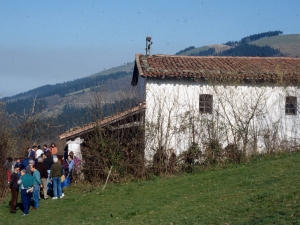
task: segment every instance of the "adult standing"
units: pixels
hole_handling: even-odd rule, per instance
[[[64,155],[64,159],[67,163],[68,153],[68,147],[69,149],[68,145],[69,144],[67,144],[64,149],[64,153],[63,157]]]
[[[51,167],[53,163],[53,158],[51,157],[51,153],[49,150],[47,153],[46,151],[46,155],[47,159],[46,157],[43,162],[46,166],[47,171],[48,175],[47,182],[47,191],[48,191],[50,184],[50,173]]]
[[[21,165],[20,166],[21,161],[20,163],[20,158],[16,158],[14,159],[14,163],[13,167],[17,166],[20,167]]]
[[[37,147],[35,146],[31,147],[33,148],[28,148],[28,158],[36,159],[35,158],[35,150],[33,150]]]
[[[68,177],[70,178],[70,182],[72,182],[73,176],[73,172],[75,164],[73,159],[73,155],[69,154],[71,155],[68,155]]]
[[[21,170],[21,176],[18,182],[19,185],[21,185],[21,196],[23,207],[24,212],[23,216],[25,216],[29,214],[30,203],[32,195],[32,189],[34,184],[34,180],[32,176],[30,174],[26,174],[26,170],[22,169],[24,170]]]
[[[9,189],[11,192],[11,198],[10,209],[10,213],[16,213],[16,208],[18,196],[19,186],[18,182],[19,178],[18,171],[19,173],[19,165],[15,165],[14,170],[15,171],[11,174],[10,181],[10,185]]]
[[[55,144],[53,142],[51,145],[51,149],[50,149],[52,156],[52,157],[57,156],[58,150]]]
[[[5,162],[4,165],[3,165],[6,171],[7,175],[7,180],[8,184],[10,183],[10,179],[12,172],[13,159],[10,157],[8,157]]]
[[[32,165],[31,168],[32,174],[33,172],[34,184],[33,194],[34,204],[33,208],[34,210],[38,209],[39,205],[39,197],[40,187],[43,187],[41,183],[40,174],[40,172],[36,169],[35,165]]]
[[[35,154],[37,154],[35,156],[37,160],[38,158],[38,157],[42,156],[40,155],[44,153],[43,150],[42,151],[39,145],[38,145],[37,149]]]
[[[58,197],[63,198],[61,184],[62,169],[62,165],[58,163],[58,159],[57,157],[53,157],[53,160],[54,162],[51,167],[50,174],[50,179],[52,180],[53,186],[53,191],[54,197],[51,199],[57,199]]]
[[[44,158],[40,157],[39,156],[38,161],[35,166],[35,167],[40,173],[41,181],[43,188],[43,192],[44,196],[43,196],[45,200],[48,199],[47,190],[47,181],[48,175],[46,165],[47,164],[43,163],[43,159]]]
[[[26,169],[27,165],[29,165],[29,162],[30,158],[27,158],[27,155],[25,158],[21,160],[20,165],[20,170]]]
[[[29,163],[26,167],[26,173],[32,175],[31,167],[35,164],[34,160],[32,158],[31,160],[30,158]]]
[[[43,145],[44,153],[45,155],[49,150],[49,149],[46,144]]]

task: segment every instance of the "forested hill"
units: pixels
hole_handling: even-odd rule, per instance
[[[5,102],[11,100],[23,98],[31,98],[36,96],[39,98],[43,98],[54,95],[58,94],[60,97],[64,97],[68,94],[73,93],[79,91],[85,91],[83,90],[89,91],[89,90],[102,85],[109,80],[117,80],[124,77],[128,76],[132,74],[132,71],[128,72],[123,71],[117,72],[110,74],[102,76],[91,76],[70,81],[53,85],[47,85],[39,87],[24,93],[21,93],[17,95],[10,97],[6,97],[1,100]]]
[[[237,45],[246,44],[252,41],[256,41],[257,40],[274,36],[278,36],[283,34],[283,32],[281,31],[268,31],[270,32],[265,32],[248,36],[243,38],[239,41],[229,41],[224,44],[224,45],[233,46]]]
[[[38,124],[51,124],[55,127],[58,127],[55,132],[57,135],[73,127],[82,126],[93,121],[93,117],[91,113],[92,102],[97,94],[106,99],[101,100],[101,112],[102,116],[107,116],[119,111],[123,111],[129,107],[133,107],[137,102],[129,96],[120,95],[121,91],[125,92],[130,87],[130,83],[133,67],[132,63],[132,71],[116,71],[113,73],[105,75],[99,74],[71,81],[53,85],[46,85],[12,97],[4,98],[6,111],[8,114],[12,114],[17,118],[23,118],[38,115],[40,115]]]
[[[196,48],[193,46],[188,47],[176,53],[176,55],[203,56],[240,56],[263,57],[279,57],[284,56],[295,57],[299,57],[300,43],[300,36],[296,34],[294,35],[281,35],[284,33],[281,31],[270,31],[257,34],[250,35],[246,37],[241,38],[240,41],[228,41],[223,44],[213,45]]]

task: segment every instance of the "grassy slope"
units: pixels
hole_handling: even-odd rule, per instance
[[[285,35],[275,36],[267,38],[265,38],[255,41],[249,43],[254,44],[261,46],[268,45],[270,45],[271,46],[275,44],[293,44],[300,45],[300,34],[291,34],[289,35]]]
[[[28,217],[22,218],[20,210],[17,215],[10,215],[7,203],[0,205],[0,212],[1,224],[44,224],[46,220],[48,224],[105,224],[171,224],[228,224],[300,224],[300,177],[299,172],[300,154],[293,153],[286,155],[278,155],[259,158],[254,162],[248,164],[212,170],[166,179],[152,179],[154,180],[119,185],[115,184],[108,185],[106,190],[102,192],[100,188],[96,187],[82,186],[70,187],[65,190],[66,197],[62,199],[42,201],[38,211],[31,211]]]
[[[87,77],[92,77],[102,75],[107,75],[113,73],[120,72],[122,71],[129,72],[133,71],[134,65],[134,63],[130,63],[128,64],[119,66],[111,68],[112,69],[108,69],[98,73],[94,74],[90,76]]]
[[[281,52],[291,57],[300,57],[300,34],[292,34],[288,35],[283,35],[266,38],[251,42],[248,44],[254,44],[260,46],[271,46],[271,47],[280,49]]]
[[[251,42],[248,43],[250,44],[254,44],[260,46],[268,46],[272,47],[276,49],[280,49],[280,51],[288,56],[293,57],[300,57],[300,34],[291,34],[289,35],[283,35],[266,38]],[[182,55],[188,55],[192,53],[196,53],[200,51],[204,51],[208,49],[210,47],[215,47],[212,45],[210,46],[205,46],[199,47],[181,54]]]
[[[179,55],[187,55],[195,53],[198,53],[200,51],[204,51],[210,48],[207,46],[201,46],[203,47],[199,47],[185,52]]]

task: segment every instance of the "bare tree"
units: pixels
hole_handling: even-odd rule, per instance
[[[1,200],[6,196],[8,188],[7,187],[7,176],[6,172],[3,168],[4,163],[7,157],[12,157],[12,158],[17,156],[17,152],[16,141],[14,133],[14,129],[11,122],[13,118],[6,113],[5,110],[5,104],[1,102],[0,103],[0,166],[2,167],[0,171],[0,200]]]
[[[134,94],[134,93],[123,91],[118,92],[116,98],[111,94],[107,97],[107,92],[101,91],[95,92],[91,101],[91,113],[94,119],[94,130],[91,134],[84,136],[86,146],[83,150],[83,156],[87,162],[84,169],[85,177],[90,181],[104,181],[107,177],[110,170],[110,175],[109,180],[114,181],[118,181],[125,179],[144,176],[144,157],[143,152],[144,146],[143,131],[144,117],[143,112],[130,115]],[[115,114],[109,117],[105,117],[103,113],[104,108],[116,113],[128,110],[128,115],[125,115],[120,118]],[[110,122],[104,125],[102,121],[107,121],[111,117],[116,117]]]

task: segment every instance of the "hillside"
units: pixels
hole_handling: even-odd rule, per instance
[[[261,46],[269,46],[273,48],[278,49],[284,54],[287,56],[292,57],[300,57],[300,34],[292,34],[290,35],[284,35],[266,38],[251,42],[249,42],[249,44]]]
[[[116,73],[123,71],[129,73],[133,71],[134,63],[129,63],[119,66],[114,67],[103,71],[89,76],[87,77],[103,76],[111,74]]]
[[[146,181],[127,182],[122,184],[108,184],[105,190],[101,190],[102,185],[98,186],[84,183],[71,186],[65,189],[65,195],[64,199],[41,201],[39,210],[30,210],[30,215],[21,219],[22,211],[18,210],[16,216],[9,213],[8,197],[0,206],[0,215],[2,224],[43,224],[47,219],[47,224],[57,224],[57,220],[62,224],[175,224],[228,224],[232,225],[265,224],[299,224],[300,218],[300,175],[299,171],[300,159],[300,153],[287,153],[252,157],[252,162],[239,165],[232,165],[222,168],[216,168],[199,171],[192,174],[180,174],[166,178],[161,178],[153,176]],[[52,220],[54,214],[56,219]]]
[[[198,48],[193,47],[185,48],[188,50],[182,50],[177,54],[182,55],[187,55],[211,56],[215,55],[224,56],[280,56],[295,57],[299,57],[300,53],[300,34],[293,34],[291,35],[280,35],[269,37],[259,38],[258,40],[245,42],[245,40],[251,39],[249,37],[258,36],[256,35],[251,35],[248,37],[242,38],[240,41],[230,41],[223,44],[216,44],[207,46],[197,47]]]
[[[53,110],[55,105],[55,112],[51,114],[57,115],[66,104],[81,108],[84,107],[89,106],[95,92],[100,93],[105,96],[106,102],[110,102],[119,100],[123,97],[115,92],[123,92],[131,90],[132,88],[130,84],[133,68],[133,64],[130,64],[110,69],[111,73],[106,71],[83,78],[53,85],[47,85],[10,97],[3,98],[2,101],[6,102],[6,106],[8,113],[16,112],[17,114],[23,111],[22,109],[16,109],[21,105],[25,106],[28,105],[29,109],[34,98],[40,99],[44,99],[43,110],[45,112]]]
[[[194,55],[200,52],[202,52],[206,51],[210,48],[214,48],[216,52],[218,52],[229,49],[232,47],[230,46],[229,46],[221,44],[215,44],[211,45],[205,46],[195,48],[191,50],[186,51],[180,54],[181,55]]]
[[[64,97],[60,97],[57,95],[46,97],[46,100],[48,104],[46,108],[43,113],[49,117],[57,116],[62,111],[63,107],[67,105],[72,107],[79,108],[84,108],[86,107],[91,108],[91,105],[95,105],[95,95],[102,97],[101,104],[111,103],[122,100],[126,95],[130,95],[132,88],[130,84],[131,80],[131,76],[126,76],[115,81],[111,81],[99,87],[97,92],[94,92],[95,89],[91,88],[84,89],[76,92],[72,92],[68,94]]]
[[[19,99],[30,98],[37,96],[42,98],[58,94],[62,97],[68,94],[75,92],[81,91],[85,89],[92,88],[103,85],[110,80],[117,80],[124,77],[132,74],[133,68],[133,63],[122,66],[120,66],[104,71],[82,78],[62,83],[58,83],[54,85],[45,85],[28,91],[24,93],[21,93],[11,97],[6,97],[1,100],[5,102],[14,101]]]

